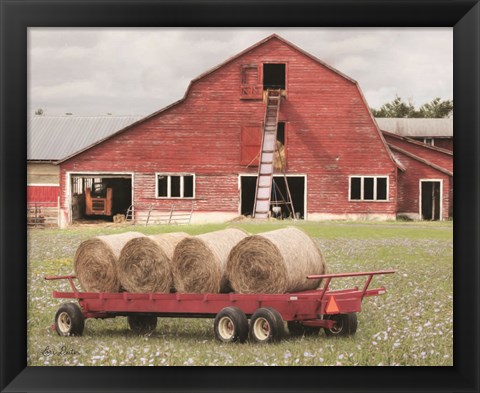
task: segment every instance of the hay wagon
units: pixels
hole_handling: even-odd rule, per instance
[[[357,329],[357,313],[361,311],[362,300],[366,297],[382,295],[386,292],[384,287],[369,289],[370,283],[375,275],[392,274],[393,270],[382,271],[316,275],[307,276],[310,279],[324,279],[323,288],[286,294],[234,294],[150,293],[132,293],[128,292],[108,293],[79,292],[75,284],[73,275],[44,277],[48,280],[68,279],[73,292],[53,292],[53,298],[74,299],[78,302],[63,303],[56,313],[53,327],[60,336],[82,335],[86,318],[112,318],[122,316],[127,317],[131,330],[140,334],[151,334],[157,326],[157,317],[210,318],[214,318],[214,332],[217,339],[223,342],[244,342],[248,337],[257,342],[272,342],[280,340],[284,333],[284,322],[286,322],[290,333],[294,335],[316,335],[322,327],[327,335],[345,336],[354,334]],[[365,276],[366,280],[362,288],[356,287],[339,290],[330,290],[330,280],[356,276]]]

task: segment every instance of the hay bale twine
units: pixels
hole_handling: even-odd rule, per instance
[[[154,235],[146,237],[139,237],[129,240],[122,249],[118,262],[118,276],[121,286],[130,292],[143,293],[160,292],[169,293],[173,286],[173,279],[171,265],[174,250],[178,242],[187,237],[187,233],[179,232],[177,233],[171,233]]]
[[[120,284],[117,272],[117,262],[123,247],[129,240],[144,236],[141,232],[127,232],[119,234],[100,236],[87,240],[81,243],[76,252],[74,259],[74,270],[77,277],[83,290],[89,292],[118,292],[120,289]]]
[[[222,293],[230,291],[230,286],[228,281],[225,276],[225,267],[228,256],[232,248],[240,241],[249,235],[242,230],[234,228],[227,229],[208,233],[192,237],[188,237],[178,243],[172,258],[174,283],[175,287],[178,292],[189,293]]]
[[[290,227],[248,237],[239,242],[232,250],[227,261],[226,274],[234,291],[238,293],[286,293],[317,288],[321,280],[307,280],[306,276],[312,274],[325,274],[325,264],[323,256],[317,244],[307,234],[296,228]]]

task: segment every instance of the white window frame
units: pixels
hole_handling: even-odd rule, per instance
[[[389,202],[389,175],[350,175],[348,183],[348,201],[355,202]],[[374,178],[374,185],[373,193],[374,199],[364,199],[364,178]],[[351,199],[351,182],[353,178],[361,178],[360,193],[360,199]],[[378,178],[386,179],[386,199],[377,199],[377,180]]]
[[[196,192],[196,175],[193,173],[173,173],[159,172],[155,174],[155,195],[156,199],[194,199]],[[180,197],[171,197],[171,176],[180,176]],[[193,196],[189,197],[184,197],[184,176],[193,176]],[[159,176],[167,176],[167,196],[158,196],[158,190]]]
[[[308,187],[307,185],[308,177],[306,173],[300,173],[298,174],[287,174],[286,176],[287,178],[302,177],[304,178],[304,220],[307,221],[308,219],[308,210],[307,199],[308,201],[307,194]],[[238,213],[241,217],[241,210],[242,202],[241,193],[242,187],[241,189],[241,184],[242,177],[256,177],[259,175],[255,173],[239,173],[238,178],[238,186],[239,198]],[[274,175],[273,178],[277,177],[280,178],[284,175]]]
[[[434,138],[430,138],[432,137],[428,138],[423,138],[423,143],[427,144],[428,145],[435,146],[434,142]]]

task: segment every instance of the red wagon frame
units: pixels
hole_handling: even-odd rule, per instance
[[[303,334],[310,329],[317,332],[319,328],[324,328],[326,332],[335,333],[339,328],[339,323],[347,322],[353,324],[347,333],[355,333],[357,324],[355,314],[361,311],[362,300],[366,297],[377,296],[387,293],[385,287],[369,289],[373,277],[377,275],[393,274],[395,270],[384,270],[380,271],[315,275],[306,276],[309,279],[324,279],[323,285],[320,289],[281,294],[239,294],[233,293],[221,294],[163,293],[133,293],[129,292],[107,293],[79,292],[74,282],[74,275],[44,277],[48,280],[68,279],[72,292],[53,291],[53,298],[73,299],[81,306],[74,316],[69,310],[64,311],[64,322],[68,325],[69,319],[110,318],[121,316],[129,317],[129,323],[132,329],[141,331],[145,321],[150,321],[150,329],[156,317],[215,318],[215,332],[217,337],[223,341],[235,341],[235,324],[245,325],[248,317],[252,323],[260,312],[268,340],[274,324],[280,331],[283,321],[287,321],[290,331],[296,326]],[[366,280],[363,286],[339,290],[329,290],[332,279],[365,276]],[[222,325],[222,317],[227,318],[224,328],[232,334],[226,335],[233,340],[223,340],[217,333],[218,324]],[[61,310],[59,308],[54,325],[58,333],[64,335],[59,326],[58,316]],[[81,320],[81,331],[71,332],[81,335],[83,331],[83,320]],[[250,335],[255,334],[250,328]],[[225,314],[225,310],[233,312]],[[73,309],[72,302],[69,307]]]

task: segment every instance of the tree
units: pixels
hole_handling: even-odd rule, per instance
[[[40,108],[35,111],[35,115],[36,115],[40,116],[44,114],[44,110],[41,108]]]
[[[430,118],[442,118],[451,117],[453,114],[453,100],[444,100],[442,101],[440,97],[435,97],[431,102],[423,104],[419,109],[419,117]]]
[[[392,101],[383,105],[379,110],[371,108],[372,114],[376,117],[403,118],[440,118],[451,117],[453,114],[453,100],[443,100],[439,97],[435,98],[430,102],[423,104],[417,111],[411,101],[407,103],[400,97],[397,94]]]
[[[405,118],[406,117],[415,117],[415,108],[411,102],[405,103],[402,98],[396,95],[394,99],[390,102],[383,105],[379,110],[373,109],[372,110],[373,115],[376,117]]]

